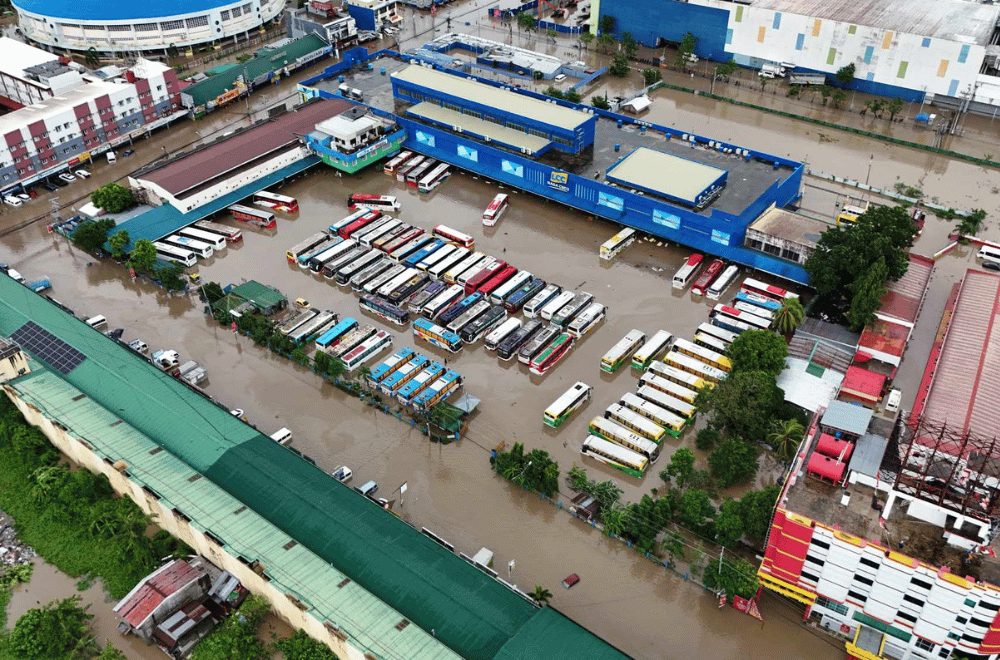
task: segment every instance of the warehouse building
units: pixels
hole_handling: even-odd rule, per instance
[[[968,102],[971,110],[991,114],[1000,103],[1000,35],[998,31],[1000,4],[959,0],[940,0],[928,3],[911,0],[879,0],[867,3],[815,0],[754,0],[736,3],[719,0],[593,0],[593,30],[606,15],[614,18],[616,35],[628,30],[641,43],[652,48],[680,42],[689,31],[697,38],[696,55],[716,61],[734,60],[739,65],[759,70],[766,64],[784,68],[786,72],[821,73],[830,78],[844,66],[855,64],[855,80],[850,87],[872,93],[918,102],[927,101],[954,107]]]

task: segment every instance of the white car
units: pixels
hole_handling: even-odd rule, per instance
[[[140,339],[135,339],[129,343],[129,347],[138,352],[143,354],[147,352],[148,348],[147,344]]]
[[[23,203],[19,198],[13,195],[10,195],[3,198],[4,203],[14,207],[20,207]]]
[[[559,74],[555,76],[554,81],[554,82],[559,83],[563,82],[566,78],[566,74]]]
[[[80,169],[74,172],[75,176],[80,177],[78,178],[84,179],[89,178],[91,175],[88,170]]]
[[[76,181],[76,177],[74,175],[67,172],[59,173],[58,177],[62,180],[67,182],[71,182]]]
[[[106,154],[107,163],[112,164],[116,163],[117,159],[115,152],[109,150]]]
[[[30,201],[31,197],[28,195],[24,193],[15,193],[11,195],[24,202],[26,202]]]

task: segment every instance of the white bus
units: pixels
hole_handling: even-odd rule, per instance
[[[366,247],[373,247],[376,240],[388,235],[395,230],[403,225],[402,221],[394,218],[387,218],[386,221],[370,231],[364,234],[359,238],[359,242]]]
[[[775,312],[771,310],[740,300],[734,302],[733,306],[740,311],[759,317],[769,322],[773,321]]]
[[[654,441],[642,436],[617,422],[602,416],[597,416],[592,419],[589,425],[588,430],[591,434],[623,446],[644,456],[652,463],[659,457],[659,446]],[[612,404],[612,408],[624,408],[618,404]],[[659,427],[660,434],[664,433],[663,429]]]
[[[613,373],[625,363],[629,360],[633,353],[645,340],[645,334],[639,330],[633,329],[607,351],[601,359],[600,367],[602,371],[609,373]]]
[[[530,280],[533,276],[530,272],[521,270],[512,277],[495,289],[489,295],[489,300],[495,305],[501,304],[514,292]]]
[[[184,227],[179,230],[178,234],[189,237],[208,244],[216,251],[226,248],[226,238],[218,234],[192,227]]]
[[[340,230],[350,225],[371,212],[371,209],[365,208],[360,208],[360,209],[349,215],[333,223],[329,227],[329,231],[331,234],[338,235]]]
[[[369,235],[369,233],[375,232],[376,236],[380,236],[379,231],[386,224],[394,220],[391,216],[381,216],[380,217],[357,230],[350,236],[360,244],[364,245],[362,239]],[[369,244],[364,247],[371,247],[369,240]]]
[[[548,426],[555,428],[561,425],[572,413],[578,409],[591,398],[593,388],[585,383],[581,382],[576,382],[543,412],[543,422]]]
[[[457,276],[455,282],[460,285],[465,286],[469,280],[483,270],[491,267],[497,263],[497,259],[491,256],[488,256],[480,262]]]
[[[709,365],[691,356],[676,350],[670,352],[664,357],[663,362],[665,365],[674,367],[711,383],[717,384],[726,378],[727,373],[721,369]]]
[[[237,242],[243,239],[241,230],[224,225],[213,221],[205,220],[199,220],[194,223],[195,227],[223,236],[230,242]]]
[[[548,321],[575,297],[574,293],[570,291],[563,291],[542,307],[538,312],[542,319]]]
[[[416,268],[405,268],[394,277],[388,280],[376,291],[376,295],[387,299],[390,293],[395,289],[420,272]]]
[[[649,461],[645,456],[617,444],[608,441],[597,436],[588,436],[584,442],[581,451],[582,455],[589,456],[610,466],[639,478],[643,477],[649,465]]]
[[[693,339],[693,343],[701,347],[706,348],[719,354],[724,354],[729,346],[725,342],[712,335],[700,332],[696,332]]]
[[[192,252],[197,256],[203,259],[211,258],[215,252],[210,244],[187,237],[176,234],[172,234],[160,240],[163,242],[177,246]]]
[[[431,267],[427,271],[430,276],[437,280],[442,280],[444,273],[465,259],[469,253],[468,249],[456,246],[449,254]]]
[[[650,422],[672,436],[677,438],[689,422],[690,417],[684,417],[631,393],[625,393],[622,398],[621,405]]]
[[[732,343],[739,336],[738,333],[732,332],[710,323],[700,323],[696,331],[696,332],[708,335],[716,338],[728,345]]]
[[[446,329],[454,333],[459,333],[463,327],[474,321],[478,317],[486,313],[491,307],[488,301],[481,300],[467,309],[453,321],[447,325]]]
[[[696,344],[683,338],[678,338],[675,342],[672,350],[686,355],[723,371],[728,372],[732,370],[732,362],[723,352],[718,352]]]
[[[672,289],[684,291],[695,277],[700,269],[703,261],[703,255],[695,253],[689,256],[685,263],[675,274],[672,281]]]
[[[391,347],[392,343],[392,337],[390,333],[386,331],[379,331],[374,335],[349,351],[341,358],[347,372],[351,372],[355,370],[363,364],[385,349]]]
[[[497,224],[508,207],[509,203],[508,195],[503,193],[499,193],[494,198],[484,212],[483,217],[483,226],[491,227]]]
[[[693,405],[697,397],[697,390],[667,379],[657,374],[646,372],[640,379],[638,391],[639,395],[662,406],[664,405],[652,397],[647,395],[651,389]]]
[[[384,258],[382,253],[374,249],[371,249],[355,259],[337,269],[335,275],[335,279],[338,285],[349,285],[352,278],[359,273],[374,263]]]
[[[450,176],[450,165],[447,163],[440,163],[422,178],[418,183],[418,192],[427,193],[432,191]]]
[[[345,254],[349,253],[355,249],[357,245],[353,240],[347,239],[326,248],[322,251],[309,258],[307,265],[312,272],[317,273],[323,270],[326,265],[331,263],[336,259]],[[328,279],[333,278],[333,272],[331,271]]]
[[[521,321],[516,318],[510,317],[487,334],[484,340],[484,345],[487,350],[496,350],[500,343],[510,335],[521,327]]]
[[[610,260],[614,258],[636,240],[636,231],[631,228],[625,228],[600,246],[600,258],[603,260]]]
[[[637,369],[641,370],[645,370],[653,360],[657,359],[661,354],[665,352],[672,338],[672,334],[664,330],[659,330],[636,350],[632,357],[632,366]]]
[[[637,396],[644,400],[669,411],[685,419],[690,419],[694,417],[697,411],[694,405],[688,401],[656,388],[646,385],[640,385],[637,391]],[[686,392],[685,396],[694,398],[697,394],[677,384],[666,380],[678,392]]]
[[[449,244],[444,244],[423,258],[420,262],[416,264],[417,269],[426,273],[432,267],[436,265],[442,260],[451,255],[456,248],[456,246]]]
[[[613,403],[606,409],[605,419],[613,422],[640,436],[645,438],[659,445],[663,442],[666,432],[663,426],[654,422],[650,419],[639,414],[635,411],[619,403]],[[638,450],[635,446],[630,448]]]
[[[595,327],[606,317],[607,309],[603,304],[593,302],[583,309],[568,325],[567,330],[578,339],[582,337]]]
[[[435,319],[440,313],[465,296],[463,286],[456,284],[452,284],[429,301],[420,312],[429,319]]]
[[[373,294],[387,282],[406,270],[406,267],[400,264],[396,264],[391,267],[370,280],[360,289],[365,293]]]
[[[186,267],[193,266],[196,262],[196,257],[194,253],[188,250],[180,248],[170,244],[155,241],[154,246],[157,251],[157,256],[161,259],[181,264]]]
[[[348,209],[353,210],[363,207],[374,210],[385,211],[392,211],[399,210],[400,205],[396,197],[368,194],[355,193],[349,196],[348,201]]]
[[[467,255],[457,263],[448,268],[442,275],[442,279],[449,284],[455,283],[458,277],[465,272],[487,258],[483,253],[477,251]]]
[[[713,300],[719,300],[721,296],[734,282],[739,272],[739,268],[734,265],[729,265],[723,272],[709,287],[706,294],[707,298]]]
[[[526,317],[531,318],[535,318],[540,310],[548,303],[561,293],[562,290],[560,286],[553,284],[549,284],[532,297],[524,306],[522,310]]]
[[[464,233],[451,228],[442,224],[440,224],[434,227],[433,232],[435,235],[447,241],[469,249],[474,249],[474,238]]]

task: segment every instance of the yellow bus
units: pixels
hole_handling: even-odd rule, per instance
[[[686,372],[714,385],[724,380],[727,374],[722,370],[708,365],[696,359],[682,353],[676,351],[672,351],[665,356],[663,362],[667,365]]]
[[[682,338],[677,338],[675,342],[672,350],[683,354],[693,358],[715,368],[728,373],[732,370],[732,362],[728,357],[721,353],[712,350]]]

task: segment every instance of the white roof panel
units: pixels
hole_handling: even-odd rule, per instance
[[[912,573],[898,569],[892,565],[883,563],[880,567],[876,575],[875,580],[877,584],[903,592],[907,590],[909,586]]]
[[[627,156],[607,171],[606,176],[617,180],[626,185],[633,185],[637,187],[694,203],[701,194],[727,173],[726,170],[686,159],[645,147],[640,147]]]
[[[864,609],[864,613],[882,621],[893,621],[896,616],[897,608],[869,597]]]
[[[936,644],[944,644],[947,639],[947,630],[921,617],[914,626],[913,630],[915,634]]]
[[[827,563],[823,568],[821,575],[822,579],[847,586],[850,585],[853,578],[853,571],[848,570],[831,563]]]
[[[848,587],[842,584],[821,578],[817,586],[817,592],[821,595],[827,598],[841,603],[845,601],[847,597]]]

